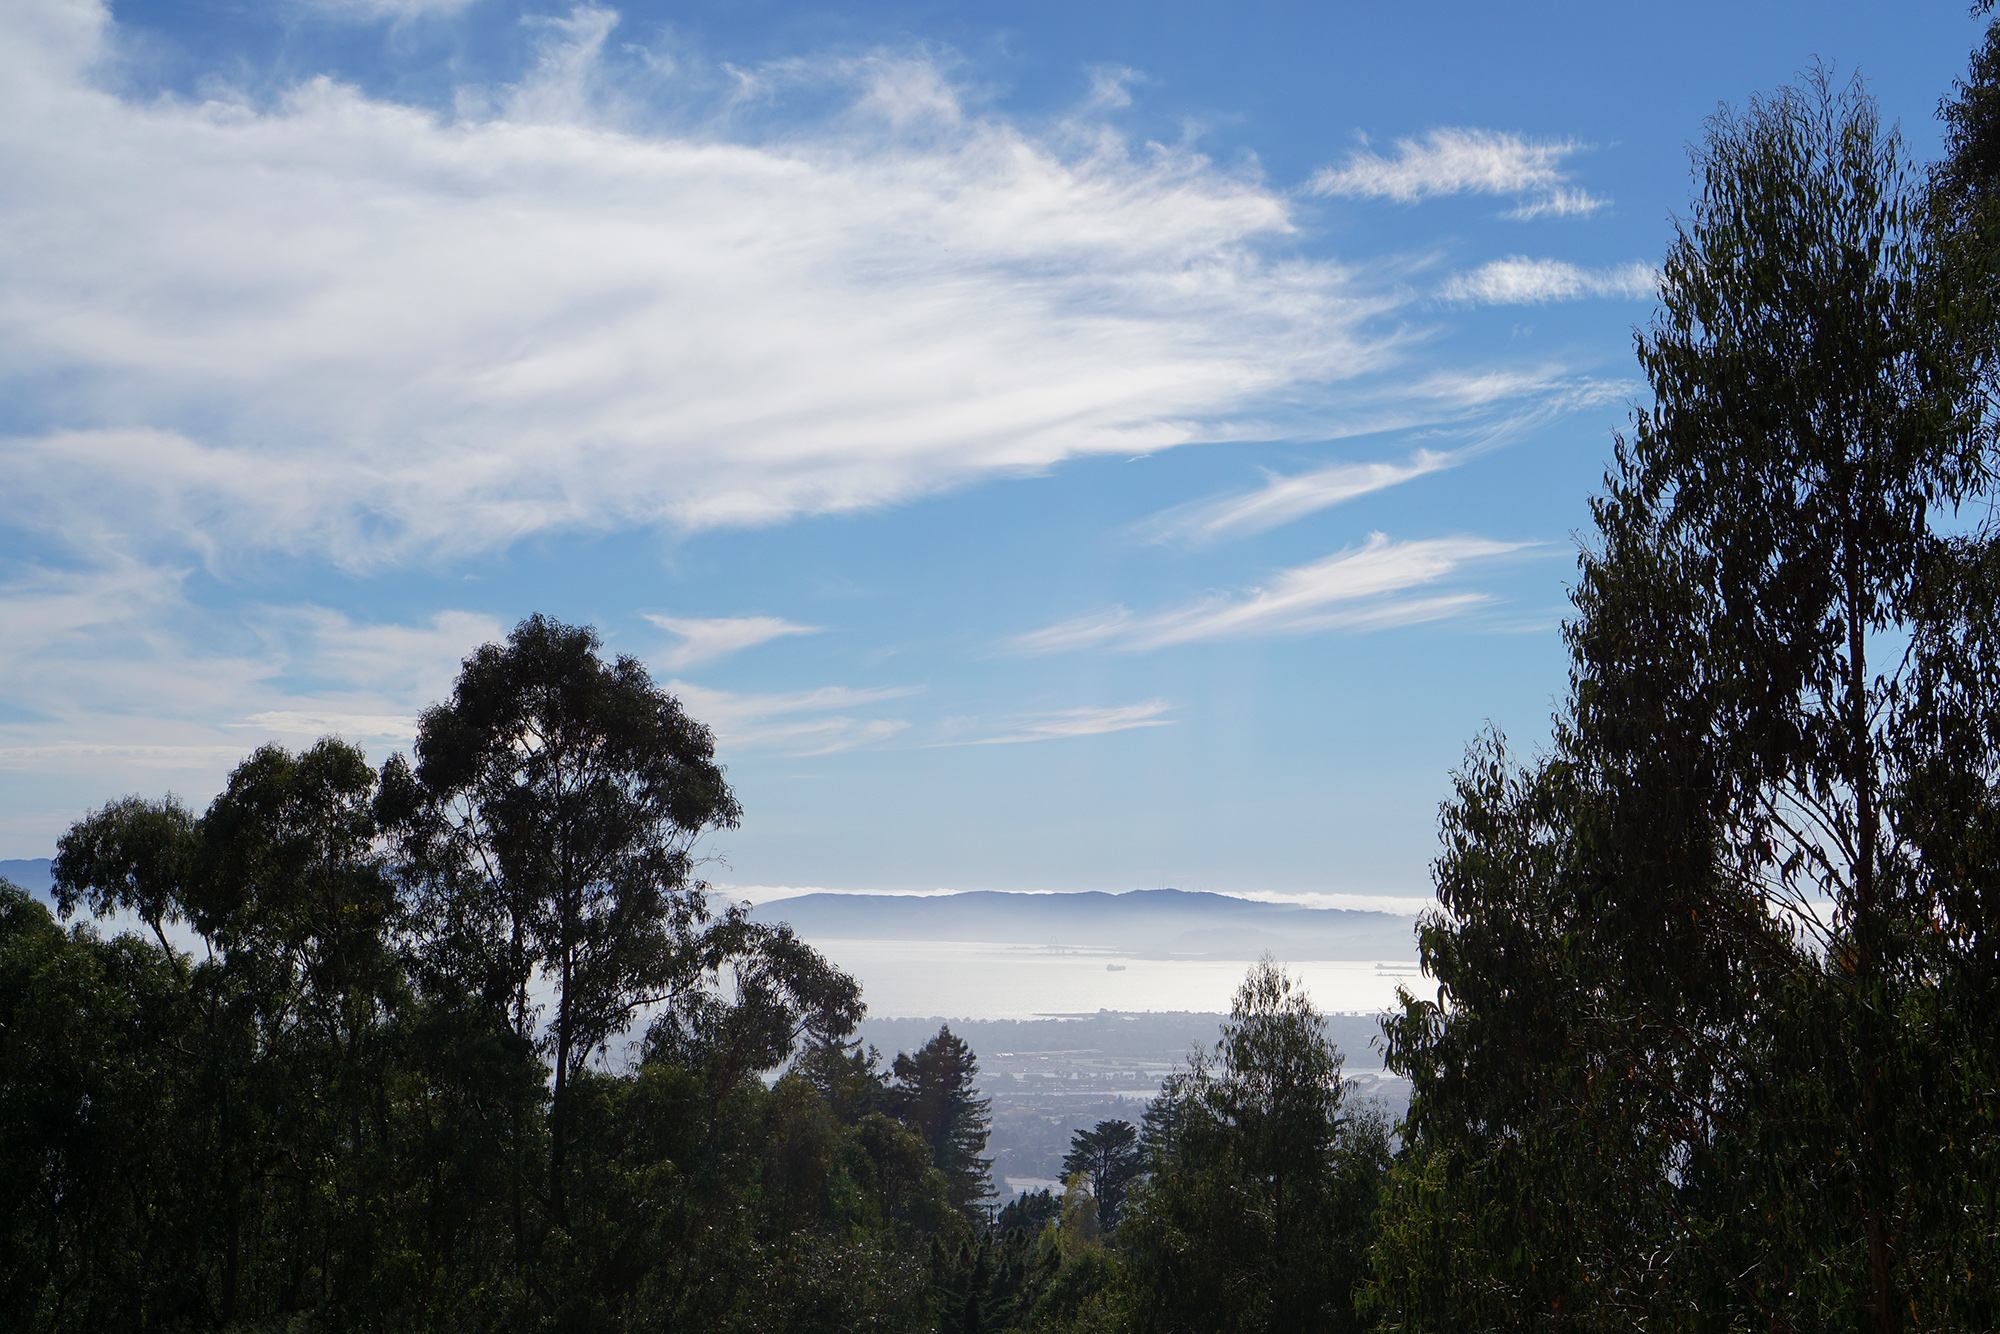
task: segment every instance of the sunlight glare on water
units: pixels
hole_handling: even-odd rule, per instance
[[[1252,961],[1144,959],[1112,951],[1004,944],[863,939],[814,939],[813,946],[860,982],[871,1017],[938,1017],[980,1019],[1024,1019],[1046,1014],[1108,1010],[1224,1012]],[[1304,987],[1316,1006],[1327,1012],[1378,1012],[1393,1005],[1399,982],[1417,995],[1429,995],[1426,980],[1411,961],[1278,961]]]

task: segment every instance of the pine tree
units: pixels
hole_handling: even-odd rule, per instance
[[[917,1053],[899,1053],[893,1062],[889,1099],[892,1113],[913,1127],[930,1147],[935,1165],[947,1181],[951,1202],[969,1218],[980,1218],[985,1201],[994,1193],[990,1178],[991,1159],[981,1157],[990,1132],[990,1100],[976,1096],[977,1059],[969,1046],[946,1026]]]
[[[1092,1196],[1097,1202],[1098,1227],[1107,1232],[1117,1225],[1129,1186],[1142,1170],[1138,1131],[1131,1123],[1121,1120],[1098,1122],[1093,1129],[1074,1131],[1071,1147],[1062,1164],[1062,1176],[1066,1180],[1076,1173],[1083,1173],[1089,1178]]]

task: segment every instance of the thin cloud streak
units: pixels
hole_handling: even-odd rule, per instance
[[[1547,216],[1590,216],[1610,202],[1568,185],[1569,176],[1560,168],[1564,160],[1586,146],[1574,140],[1533,140],[1517,134],[1479,129],[1442,127],[1432,130],[1420,139],[1397,139],[1395,156],[1385,156],[1361,147],[1340,166],[1321,170],[1307,183],[1306,193],[1321,196],[1388,199],[1408,204],[1442,196],[1473,193],[1519,197],[1522,202],[1507,216],[1521,220]]]
[[[760,616],[720,618],[678,618],[647,613],[645,619],[656,626],[682,638],[684,642],[664,656],[662,662],[670,669],[677,670],[718,659],[781,637],[821,633],[825,627],[796,624],[776,617]]]
[[[1097,647],[1128,651],[1145,651],[1200,641],[1292,634],[1331,629],[1368,630],[1440,619],[1463,613],[1487,601],[1486,595],[1468,591],[1411,598],[1397,595],[1446,578],[1467,563],[1507,555],[1531,545],[1467,537],[1396,542],[1377,532],[1362,547],[1282,572],[1267,586],[1205,598],[1175,611],[1142,617],[1123,607],[1051,626],[1013,639],[1011,648],[1025,654],[1042,654]]]
[[[114,758],[142,767],[180,770],[218,764],[226,765],[243,758],[245,751],[241,746],[219,745],[160,745],[69,742],[34,746],[0,747],[0,767],[14,767],[51,760],[85,758],[95,759]]]
[[[1639,262],[1603,269],[1588,269],[1561,261],[1516,255],[1490,262],[1469,273],[1455,275],[1444,284],[1438,294],[1447,301],[1482,304],[1539,304],[1595,297],[1646,299],[1657,294],[1658,273],[1652,266]]]
[[[363,23],[387,20],[398,23],[430,17],[446,17],[458,14],[470,6],[475,0],[292,0],[293,7],[327,17]]]
[[[1174,706],[1161,698],[1133,705],[1102,707],[1082,707],[1025,716],[1015,721],[1014,730],[999,735],[961,743],[981,745],[1014,744],[1100,735],[1135,729],[1172,725],[1177,720],[1161,717]]]
[[[1404,462],[1341,463],[1297,474],[1280,474],[1264,469],[1265,485],[1255,491],[1191,502],[1162,511],[1132,526],[1135,536],[1153,542],[1181,541],[1196,545],[1263,532],[1352,499],[1458,466],[1487,452],[1508,445],[1565,414],[1631,398],[1642,387],[1630,382],[1568,377],[1556,373],[1506,372],[1483,375],[1447,375],[1426,380],[1417,389],[1437,410],[1471,416],[1473,424],[1458,426],[1448,434],[1462,442],[1450,450],[1415,449]],[[1496,411],[1495,405],[1511,399],[1516,403]]]
[[[798,756],[821,755],[886,741],[908,727],[907,720],[892,718],[858,718],[850,712],[919,693],[915,687],[863,689],[824,687],[805,691],[759,694],[744,694],[708,688],[673,679],[663,687],[681,700],[690,715],[712,728],[720,746],[774,750]]]
[[[1438,452],[1421,449],[1413,452],[1406,463],[1344,463],[1302,473],[1286,475],[1265,470],[1266,485],[1252,493],[1177,507],[1152,517],[1140,526],[1156,541],[1180,540],[1198,544],[1264,532],[1326,508],[1454,466],[1462,460],[1460,452]]]
[[[359,739],[383,739],[403,745],[413,744],[417,733],[418,721],[417,715],[375,715],[286,710],[273,710],[252,715],[246,722],[226,726],[253,728],[287,737],[319,737],[335,734],[351,741]]]

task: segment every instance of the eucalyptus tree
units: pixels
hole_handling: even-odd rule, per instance
[[[150,966],[174,979],[174,1028],[156,1022],[146,1037],[155,1067],[176,1073],[147,1094],[172,1156],[137,1142],[125,1148],[121,1171],[146,1195],[170,1194],[174,1204],[133,1211],[144,1227],[126,1243],[141,1252],[178,1255],[190,1301],[207,1302],[220,1322],[311,1307],[352,1311],[374,1284],[386,1145],[375,1109],[388,1083],[389,1025],[403,975],[391,941],[395,891],[378,851],[371,807],[377,778],[359,750],[330,737],[298,755],[271,744],[248,756],[199,820],[174,799],[123,798],[87,815],[61,837],[53,869],[56,902],[66,915],[84,906],[100,917],[126,910],[145,922],[159,942]],[[132,937],[121,937],[112,949],[73,948],[74,962],[137,958]],[[200,958],[177,951],[164,928],[182,922],[206,942]],[[87,1023],[115,1015],[130,998],[103,991],[89,999]],[[79,1121],[129,1117],[140,1108],[85,1102]],[[307,1270],[302,1255],[338,1257]]]
[[[1993,481],[1982,287],[1935,242],[1923,190],[1857,84],[1836,89],[1823,77],[1716,117],[1696,162],[1700,191],[1661,268],[1659,311],[1637,347],[1654,396],[1616,452],[1573,598],[1571,691],[1549,756],[1523,770],[1495,737],[1478,745],[1444,812],[1438,912],[1421,924],[1422,949],[1444,1003],[1409,1001],[1389,1032],[1391,1061],[1416,1081],[1401,1206],[1377,1255],[1388,1310],[1409,1327],[1477,1328],[1553,1319],[1618,1328],[1640,1321],[1687,1327],[1734,1312],[1759,1324],[1947,1322],[1965,1311],[1933,1239],[1934,1201],[1959,1187],[1931,1151],[1949,1140],[1918,1035],[1940,976],[1931,937],[1949,925],[1939,878],[1963,853],[1938,826],[1990,805],[1990,784],[1950,790],[1938,774],[1965,761],[1990,778],[2000,736],[1974,636],[1986,543],[1958,517]]]
[[[563,1221],[569,1088],[594,1052],[628,1028],[638,1010],[699,984],[703,961],[699,939],[709,916],[705,885],[695,877],[694,843],[707,831],[736,826],[740,811],[715,759],[713,737],[629,655],[603,661],[597,632],[535,615],[519,623],[504,645],[488,644],[466,659],[450,700],[425,711],[420,720],[413,767],[394,759],[385,769],[380,811],[429,911],[430,963],[463,976],[505,1010],[518,1039],[544,1048],[553,1068],[547,1196],[552,1216]],[[551,986],[554,1010],[543,1030],[531,987],[540,978]]]
[[[55,903],[66,918],[84,907],[99,918],[127,910],[145,924],[164,949],[171,947],[164,926],[181,924],[193,914],[190,899],[196,847],[195,816],[172,794],[158,800],[129,795],[86,815],[62,835],[51,867]]]

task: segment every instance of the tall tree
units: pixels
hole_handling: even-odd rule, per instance
[[[930,1147],[934,1163],[948,1184],[952,1204],[971,1218],[993,1192],[990,1177],[992,1160],[981,1156],[990,1134],[990,1100],[977,1096],[977,1059],[969,1046],[946,1026],[916,1053],[898,1053],[892,1065],[893,1080],[886,1093],[891,1112],[913,1127]]]
[[[1520,772],[1496,739],[1477,748],[1445,810],[1439,912],[1422,924],[1423,953],[1448,1003],[1409,1002],[1390,1032],[1391,1060],[1417,1083],[1402,1213],[1382,1248],[1384,1281],[1412,1327],[1584,1318],[1606,1325],[1686,1322],[1692,1310],[1735,1310],[1760,1324],[1851,1320],[1893,1330],[1919,1303],[1926,1193],[1910,1175],[1939,1105],[1924,1106],[1909,1022],[1935,982],[1924,941],[1940,921],[1918,832],[1938,814],[1922,780],[1940,753],[1943,695],[1976,684],[1954,666],[1965,639],[1950,623],[1985,546],[1950,532],[1954,511],[1992,482],[1983,385],[1990,370],[1976,284],[1929,243],[1922,193],[1862,89],[1820,79],[1717,117],[1696,163],[1702,191],[1663,263],[1659,313],[1637,350],[1654,392],[1593,508],[1600,540],[1581,560],[1570,699],[1549,758]],[[1991,707],[1973,706],[1944,748],[1993,756]]]
[[[1137,1128],[1123,1120],[1099,1121],[1092,1129],[1074,1131],[1071,1147],[1063,1161],[1061,1171],[1065,1180],[1080,1172],[1088,1177],[1096,1205],[1099,1228],[1107,1232],[1117,1225],[1128,1189],[1143,1169]]]
[[[1932,231],[1948,260],[1989,291],[2000,279],[2000,20],[1990,24],[1980,47],[1973,52],[1968,72],[1938,109],[1945,129],[1945,156],[1932,167],[1929,181]],[[1981,0],[1974,11],[1991,13],[1993,0]]]
[[[211,1286],[209,1298],[223,1323],[253,1311],[352,1310],[374,1282],[382,1138],[374,1111],[385,1088],[386,1030],[402,976],[388,933],[394,910],[393,887],[377,852],[371,806],[376,777],[358,749],[328,738],[301,754],[266,745],[239,764],[205,815],[195,821],[173,800],[126,798],[87,816],[61,838],[54,870],[59,904],[68,912],[86,903],[99,915],[133,910],[160,939],[159,964],[177,977],[182,1029],[154,1038],[183,1058],[186,1078],[172,1093],[177,1133],[201,1145],[172,1168],[186,1180],[178,1251],[194,1255],[189,1283]],[[162,927],[183,920],[207,941],[207,957],[193,961],[172,948]],[[299,1260],[306,1253],[339,1257],[309,1270]],[[329,1164],[323,1176],[301,1164]]]
[[[1296,983],[1266,958],[1245,977],[1213,1053],[1199,1052],[1165,1084],[1147,1123],[1148,1178],[1134,1189],[1119,1231],[1133,1328],[1139,1331],[1331,1331],[1360,1328],[1352,1296],[1363,1275],[1377,1183],[1386,1166],[1387,1144],[1380,1119],[1345,1115],[1341,1055],[1327,1037],[1323,1017]]]
[[[450,701],[427,710],[420,720],[414,770],[394,762],[385,770],[381,808],[405,858],[432,887],[441,933],[454,952],[482,957],[487,992],[504,999],[517,1034],[545,1045],[553,1066],[548,1191],[553,1217],[563,1220],[570,1087],[595,1049],[627,1028],[637,1010],[696,984],[702,967],[696,941],[708,916],[704,886],[694,878],[693,844],[705,831],[736,826],[740,811],[715,760],[712,734],[655,685],[641,662],[626,655],[606,663],[596,631],[535,616],[520,622],[504,645],[486,645],[466,660]],[[541,1034],[529,987],[539,975],[552,985],[555,1012]]]

